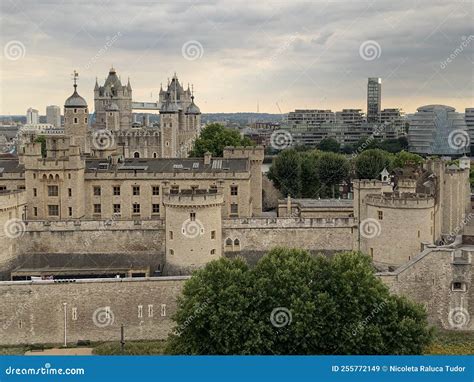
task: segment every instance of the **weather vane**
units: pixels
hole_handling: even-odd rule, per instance
[[[77,83],[78,73],[76,70],[74,70],[72,75],[74,84],[75,89],[77,87]]]

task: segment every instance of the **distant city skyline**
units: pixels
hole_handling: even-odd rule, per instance
[[[454,107],[460,112],[474,105],[474,45],[473,8],[469,2],[435,3],[428,1],[368,2],[260,2],[256,3],[224,1],[131,4],[123,1],[106,1],[71,4],[52,1],[46,5],[28,1],[6,1],[1,4],[2,20],[0,41],[2,50],[0,70],[1,89],[0,114],[24,115],[28,106],[38,109],[43,116],[48,105],[62,105],[72,91],[71,72],[76,69],[79,73],[78,90],[93,111],[93,92],[96,76],[102,83],[112,64],[124,82],[130,77],[134,101],[157,101],[160,88],[176,71],[183,84],[193,83],[196,99],[203,113],[232,112],[256,112],[284,113],[297,109],[330,109],[359,108],[367,112],[367,78],[382,77],[382,108],[402,108],[405,113],[413,113],[421,105],[442,104]]]

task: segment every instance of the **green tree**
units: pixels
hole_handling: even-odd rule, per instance
[[[340,149],[340,145],[338,141],[333,138],[325,138],[319,143],[318,148],[319,150],[329,152],[339,153]]]
[[[320,197],[335,197],[339,190],[336,190],[336,186],[340,184],[343,180],[347,178],[349,174],[350,166],[348,161],[344,155],[330,152],[326,152],[321,154],[316,164],[316,174],[321,184]]]
[[[214,156],[221,157],[223,154],[223,149],[227,146],[254,146],[254,143],[247,137],[241,137],[240,133],[236,130],[224,128],[223,126],[217,123],[211,123],[204,128],[194,143],[193,148],[189,154],[190,157],[203,157],[208,150]]]
[[[403,150],[396,154],[393,162],[392,165],[395,168],[401,168],[409,166],[417,166],[422,165],[424,161],[422,157],[416,154],[412,153]]]
[[[37,143],[41,143],[41,154],[44,159],[47,155],[46,140],[45,136],[39,135],[35,140],[34,142]]]
[[[383,169],[385,168],[389,169],[391,164],[390,157],[389,153],[379,149],[371,149],[364,151],[358,155],[355,161],[355,171],[357,179],[378,179]]]
[[[231,260],[223,258],[210,263],[205,268],[194,273],[190,280],[186,282],[175,316],[176,330],[169,338],[167,351],[176,354],[420,354],[431,341],[432,331],[428,326],[424,308],[402,297],[390,294],[389,290],[375,274],[371,261],[367,256],[352,252],[335,255],[331,258],[323,256],[313,257],[303,250],[282,248],[275,248],[260,260],[254,268],[249,268],[241,259]]]
[[[314,198],[318,197],[321,185],[317,172],[317,166],[321,152],[317,151],[318,150],[308,151],[309,152],[300,153],[301,159],[301,196],[304,198]]]
[[[288,149],[281,152],[278,156],[274,158],[268,173],[268,177],[284,196],[290,195],[292,197],[297,198],[301,197],[302,184],[301,183],[301,165],[302,161],[300,153],[293,149]]]

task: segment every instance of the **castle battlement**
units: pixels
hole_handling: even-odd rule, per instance
[[[339,228],[355,227],[357,224],[354,218],[350,217],[332,218],[298,218],[288,217],[263,218],[265,217],[257,218],[254,217],[250,218],[228,219],[222,220],[223,228],[227,229],[232,228],[264,228],[268,229],[269,228],[273,229],[278,228],[327,228],[332,227]]]
[[[218,205],[222,205],[224,201],[222,193],[215,190],[210,190],[198,189],[194,190],[190,189],[183,189],[175,192],[171,189],[170,193],[164,195],[163,202],[165,205],[179,207],[187,207],[191,206],[196,207],[204,207]]]
[[[356,179],[354,180],[353,181],[353,187],[354,189],[373,188],[382,188],[384,184],[382,181],[374,179]]]
[[[367,205],[382,207],[397,208],[432,208],[434,205],[434,198],[430,196],[425,194],[421,194],[391,193],[392,194],[371,195],[367,195],[365,199]]]

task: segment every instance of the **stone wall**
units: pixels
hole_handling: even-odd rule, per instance
[[[395,271],[378,274],[391,291],[404,296],[425,306],[431,324],[447,329],[474,330],[474,293],[471,287],[472,273],[472,252],[459,249],[436,247],[438,248],[427,248],[415,258]],[[453,290],[453,282],[462,282],[466,290]],[[454,256],[455,253],[464,255],[467,261],[457,261]]]
[[[0,282],[0,344],[4,345],[46,343],[64,343],[65,312],[66,310],[67,343],[75,343],[79,340],[102,341],[120,341],[120,326],[124,324],[126,340],[138,340],[165,339],[173,327],[172,316],[175,312],[177,298],[187,277],[163,277],[161,278],[135,279],[117,279],[78,280],[72,283],[56,283],[52,281],[30,282]]]

